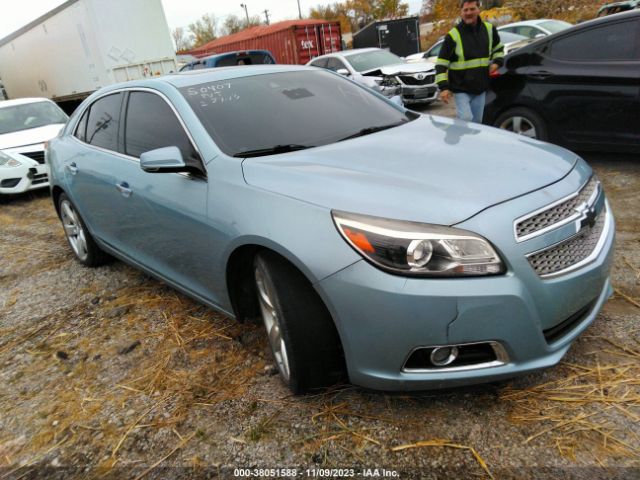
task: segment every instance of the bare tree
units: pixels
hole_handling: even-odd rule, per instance
[[[175,46],[177,52],[186,51],[192,48],[193,41],[193,37],[190,35],[188,35],[183,27],[178,27],[172,31],[172,36]]]
[[[193,35],[194,39],[194,47],[197,47],[207,43],[217,38],[217,20],[214,14],[204,14],[200,19],[195,22],[190,24],[189,28]]]
[[[244,28],[245,21],[241,20],[237,15],[231,15],[227,16],[223,23],[222,32],[224,35],[228,35],[236,33],[240,31]]]

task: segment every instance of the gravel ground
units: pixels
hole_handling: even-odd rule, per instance
[[[46,192],[16,197],[0,207],[0,478],[149,478],[232,477],[236,468],[254,469],[268,477],[304,476],[309,477],[388,476],[396,478],[637,478],[640,473],[640,226],[640,164],[629,156],[588,156],[603,181],[617,219],[617,253],[613,275],[616,292],[591,328],[575,343],[560,366],[499,384],[407,395],[372,392],[345,384],[314,396],[291,397],[275,373],[261,328],[251,325],[241,325],[204,307],[119,261],[94,270],[83,268],[73,258]],[[435,105],[424,110],[451,115],[453,106]],[[289,471],[262,471],[258,469],[293,469]]]

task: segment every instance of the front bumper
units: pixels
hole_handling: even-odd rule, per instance
[[[436,83],[424,86],[412,86],[402,85],[402,98],[405,104],[426,103],[432,102],[437,99],[438,91]]]
[[[319,282],[316,287],[333,316],[342,340],[350,379],[354,384],[378,390],[422,390],[495,381],[555,365],[559,362],[575,339],[594,321],[603,305],[612,293],[609,276],[613,258],[615,227],[612,214],[608,226],[602,234],[603,243],[596,257],[581,269],[550,279],[543,279],[536,274],[521,253],[528,247],[520,243],[518,254],[512,253],[506,258],[510,268],[503,276],[449,279],[407,278],[384,273],[363,260]],[[402,370],[411,352],[420,347],[470,344],[476,342],[497,342],[506,353],[506,360],[498,365],[454,371],[407,372]],[[551,328],[573,317],[570,327],[553,337],[548,334]],[[497,217],[504,218],[503,212],[497,212]]]
[[[29,166],[25,165],[17,167],[3,169],[0,173],[0,194],[17,194],[41,188],[49,187],[49,169],[47,165],[38,164],[34,166]]]

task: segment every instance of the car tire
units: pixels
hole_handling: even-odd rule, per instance
[[[270,252],[260,252],[254,259],[254,273],[259,305],[272,353],[282,379],[294,394],[301,394],[311,390],[330,386],[345,378],[344,359],[340,340],[332,319],[326,307],[307,279],[292,265],[277,254]]]
[[[84,265],[90,267],[98,267],[108,262],[111,258],[108,254],[101,250],[89,232],[85,224],[77,210],[66,194],[61,194],[58,200],[58,209],[60,217],[67,240],[77,260]]]
[[[494,126],[506,130],[534,139],[545,141],[548,140],[547,130],[545,122],[537,113],[530,109],[523,107],[518,107],[509,110],[501,114],[494,123]]]

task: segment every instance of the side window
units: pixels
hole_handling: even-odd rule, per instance
[[[521,26],[516,29],[515,33],[529,38],[534,38],[536,34],[541,33],[541,32],[534,28],[530,26]]]
[[[127,110],[125,128],[125,153],[130,156],[139,157],[142,153],[156,149],[171,146],[175,146],[179,148],[186,163],[200,169],[201,167],[198,155],[172,109],[160,96],[147,92],[134,92],[130,93]]]
[[[89,113],[89,108],[83,114],[76,127],[74,135],[76,137],[83,142],[86,142],[86,134],[87,120]]]
[[[638,24],[635,20],[610,24],[580,32],[558,39],[551,45],[550,56],[557,59],[576,61],[615,61],[634,60],[636,45],[631,39],[635,38]]]
[[[430,50],[428,52],[425,56],[425,58],[427,58],[433,56],[438,56],[444,42],[442,42],[437,44]]]
[[[110,150],[117,151],[119,119],[122,96],[121,92],[103,97],[99,99],[91,105],[87,120],[85,141],[92,145]]]
[[[498,31],[502,32],[515,33],[515,28],[509,27],[505,28],[503,28]]]
[[[328,58],[323,58],[316,60],[311,63],[311,66],[322,68],[326,68],[328,60]]]
[[[337,72],[340,69],[346,69],[346,67],[342,61],[336,58],[330,58],[328,61],[326,68],[333,71]]]

